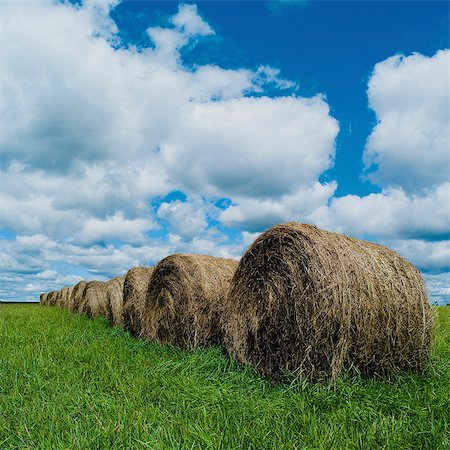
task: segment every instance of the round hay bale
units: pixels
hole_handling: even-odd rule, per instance
[[[65,309],[69,309],[69,305],[72,289],[73,291],[73,286],[69,286],[71,287],[65,287],[61,289],[60,306],[59,304],[60,307]]]
[[[92,318],[99,317],[108,317],[108,305],[106,295],[105,283],[98,281],[94,280],[87,283],[83,292],[83,297],[80,312]]]
[[[83,299],[83,295],[85,288],[87,284],[86,281],[81,281],[75,285],[71,293],[69,304],[69,311],[77,313],[81,312],[80,309],[82,305]]]
[[[63,294],[62,290],[58,290],[55,297],[55,306],[60,307],[62,307],[63,301]]]
[[[56,304],[56,300],[58,292],[59,291],[51,291],[47,296],[47,305],[51,306],[55,306]]]
[[[313,226],[291,222],[275,226],[259,236],[243,256],[232,280],[225,310],[225,345],[230,354],[238,360],[253,365],[263,375],[275,380],[281,379],[286,371],[313,379],[334,378],[346,368],[353,367],[363,374],[381,374],[393,369],[416,370],[422,368],[429,355],[432,319],[430,307],[420,272],[397,253],[385,247],[319,229]]]
[[[111,324],[115,326],[123,326],[123,297],[124,277],[122,276],[120,277],[116,277],[105,283],[107,301],[108,305],[108,319]]]
[[[145,305],[147,292],[150,279],[154,269],[153,267],[146,267],[140,266],[130,269],[127,273],[124,280],[123,297],[123,323],[124,329],[128,330],[133,336],[140,336],[142,324],[142,316]]]
[[[48,293],[41,293],[40,295],[40,299],[39,301],[40,305],[47,305],[47,301]]]
[[[143,317],[143,337],[165,343],[173,344],[186,349],[206,346],[212,344],[221,344],[222,338],[222,331],[220,322],[222,306],[225,299],[231,278],[237,265],[237,261],[229,259],[203,255],[177,254],[168,257],[159,262],[155,267],[149,283]]]

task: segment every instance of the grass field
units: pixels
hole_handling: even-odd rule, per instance
[[[341,379],[333,386],[294,381],[289,385],[273,386],[260,378],[251,370],[233,363],[216,348],[188,353],[175,348],[135,340],[121,329],[111,328],[101,319],[92,321],[60,309],[33,305],[2,305],[0,309],[0,449],[179,449],[291,449],[342,448],[439,449],[450,448],[449,402],[450,388],[450,307],[438,307],[431,366],[424,375],[401,374],[388,379]]]

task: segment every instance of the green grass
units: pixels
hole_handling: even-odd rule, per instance
[[[333,386],[297,380],[288,385],[273,386],[259,377],[251,370],[232,362],[216,348],[187,353],[175,348],[136,340],[120,329],[110,327],[101,319],[92,321],[60,309],[30,305],[2,305],[0,309],[0,449],[142,449],[286,449],[349,448],[430,449],[449,448],[450,336],[450,307],[438,308],[432,362],[424,375],[400,374],[388,379],[341,379]]]

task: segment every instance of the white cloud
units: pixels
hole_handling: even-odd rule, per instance
[[[210,26],[199,16],[196,5],[181,4],[179,7],[178,13],[172,17],[171,22],[176,26],[179,31],[185,35],[190,36],[205,36],[210,35],[215,33]]]
[[[208,209],[212,208],[204,202],[201,198],[196,197],[192,200],[183,202],[179,200],[168,202],[163,202],[159,207],[157,213],[158,217],[167,221],[169,224],[172,231],[185,239],[190,240],[197,236],[201,235],[206,229],[208,225],[207,219]]]
[[[368,89],[369,105],[376,113],[378,122],[368,140],[364,154],[366,169],[376,168],[368,177],[381,186],[397,185],[409,190],[433,187],[448,180],[450,164],[449,144],[450,140],[450,118],[449,114],[450,96],[450,89],[448,72],[450,63],[450,50],[441,50],[431,57],[415,54],[409,56],[395,55],[377,64],[369,81]]]
[[[423,270],[446,271],[450,266],[449,240],[450,236],[450,187],[449,178],[450,162],[449,158],[450,126],[449,116],[450,94],[448,71],[450,60],[450,50],[441,50],[431,57],[415,54],[407,57],[400,55],[393,56],[377,64],[369,81],[368,93],[370,106],[375,112],[379,121],[369,137],[364,153],[366,169],[374,165],[370,179],[382,187],[382,192],[365,196],[351,195],[332,199],[329,205],[320,207],[310,215],[313,222],[322,227],[381,242],[395,249]]]
[[[120,211],[113,215],[109,216],[104,219],[90,218],[84,221],[82,231],[75,236],[75,241],[83,244],[87,244],[103,240],[119,239],[119,240],[130,243],[137,243],[145,241],[144,233],[157,227],[151,220],[144,218],[130,219],[126,219]]]
[[[320,207],[312,213],[311,218],[318,226],[355,235],[369,235],[381,238],[391,237],[436,239],[447,239],[450,234],[450,183],[445,183],[436,188],[421,194],[408,194],[399,188],[387,190],[381,193],[364,196],[350,195],[338,198],[333,198],[329,206]]]
[[[309,99],[293,97],[269,98],[240,98],[218,102],[195,104],[185,113],[179,131],[162,145],[161,153],[169,172],[189,191],[212,195],[227,196],[237,195],[251,197],[284,195],[300,187],[314,184],[321,173],[332,165],[335,148],[335,139],[339,128],[336,120],[329,115],[329,108],[323,97],[317,96]]]
[[[365,165],[379,164],[371,178],[383,187],[383,192],[365,197],[349,196],[332,200],[337,183],[319,184],[318,179],[333,164],[338,126],[323,95],[305,99],[295,95],[297,84],[283,78],[276,67],[226,69],[213,64],[183,66],[182,48],[215,33],[193,5],[181,5],[166,27],[150,27],[147,31],[155,46],[141,49],[121,45],[116,25],[109,15],[117,0],[87,0],[81,5],[44,0],[33,2],[0,1],[0,69],[0,229],[17,234],[16,240],[0,239],[0,295],[15,295],[27,299],[42,291],[75,283],[78,279],[119,275],[136,264],[153,264],[171,252],[188,251],[237,257],[264,227],[286,220],[315,221],[327,227],[358,235],[372,234],[400,251],[421,267],[444,271],[448,252],[445,241],[426,243],[426,239],[438,240],[448,231],[449,221],[445,206],[449,199],[449,186],[444,174],[449,162],[442,143],[448,138],[448,82],[442,76],[449,52],[441,52],[430,58],[419,55],[391,58],[378,64],[369,83],[369,101],[379,120],[365,148]],[[212,219],[242,231],[231,239],[209,224]],[[171,190],[184,190],[187,201],[158,202]],[[158,220],[168,227],[168,234],[156,240],[147,235],[157,227]],[[225,197],[232,205],[220,214],[214,202]],[[267,98],[267,87],[285,93],[284,97]],[[114,247],[112,240],[124,242]]]
[[[441,274],[429,274],[423,275],[427,286],[430,302],[442,305],[450,304],[450,272],[446,272]]]
[[[236,204],[229,207],[220,214],[219,219],[224,225],[241,228],[250,231],[261,231],[277,223],[283,222],[287,220],[294,220],[304,222],[310,221],[313,213],[319,208],[326,204],[333,195],[336,188],[336,183],[322,184],[316,182],[310,187],[298,189],[297,191],[275,198],[236,198]]]
[[[382,241],[382,243],[395,250],[422,270],[427,271],[439,271],[443,272],[450,271],[450,240],[443,241],[431,242],[420,240],[410,239],[406,240],[390,240]]]

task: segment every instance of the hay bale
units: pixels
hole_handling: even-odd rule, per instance
[[[116,277],[112,279],[105,283],[106,293],[108,308],[108,319],[111,324],[115,326],[123,326],[123,297],[124,277],[123,276],[119,277]]]
[[[47,296],[47,305],[51,306],[55,306],[56,304],[56,300],[58,292],[59,291],[51,291]]]
[[[176,345],[186,349],[221,343],[222,335],[220,320],[222,307],[231,278],[237,265],[237,261],[204,255],[175,254],[164,259],[155,267],[149,283],[143,317],[142,335],[146,338]]]
[[[150,279],[154,269],[153,267],[146,267],[140,266],[130,269],[127,273],[124,280],[123,297],[123,323],[124,329],[128,330],[133,336],[141,336],[142,316],[145,305],[147,292]]]
[[[58,306],[65,309],[69,309],[69,304],[71,293],[73,289],[73,285],[69,287],[65,287],[61,289],[59,298],[59,302]]]
[[[106,295],[105,283],[98,281],[94,280],[87,283],[83,292],[82,304],[80,308],[80,313],[84,314],[91,318],[100,317],[108,317],[108,305]]]
[[[62,290],[60,290],[56,292],[55,300],[55,306],[60,307],[62,307],[63,299],[63,294]]]
[[[40,299],[39,301],[40,305],[47,305],[47,298],[49,293],[41,293],[40,295]]]
[[[81,281],[75,285],[72,290],[69,302],[69,308],[68,306],[69,311],[77,313],[81,312],[80,309],[82,305],[83,299],[83,295],[85,288],[87,284],[86,281]]]
[[[355,367],[363,374],[381,374],[393,369],[416,370],[422,368],[429,355],[432,317],[423,281],[419,271],[395,252],[382,246],[321,230],[313,226],[291,222],[275,226],[259,236],[243,256],[232,280],[226,305],[225,345],[230,354],[238,360],[253,365],[263,375],[275,380],[282,378],[285,370],[314,379],[336,377],[344,368]]]

